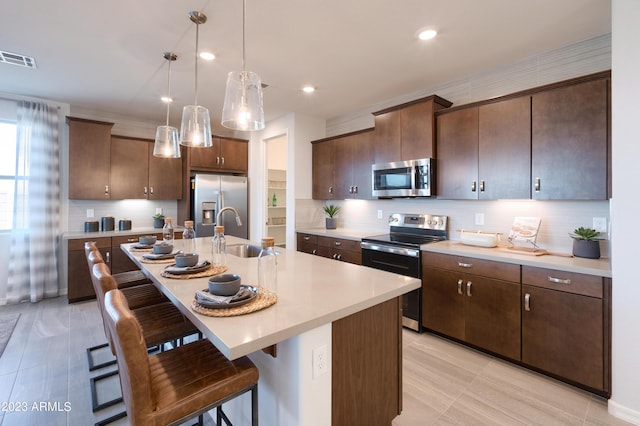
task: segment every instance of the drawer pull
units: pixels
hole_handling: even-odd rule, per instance
[[[472,296],[471,291],[472,282],[468,281],[466,285],[467,291],[467,296],[470,297]]]
[[[463,295],[462,289],[463,281],[462,279],[459,279],[457,283],[458,293],[459,295]]]
[[[337,260],[337,253],[334,253],[332,257],[334,260]]]
[[[571,279],[564,279],[548,276],[548,281],[558,284],[567,284],[567,285],[571,284]]]
[[[137,242],[138,240],[138,238],[129,238],[128,237],[127,242]]]
[[[302,238],[306,241],[308,241],[312,238],[309,236],[305,236]]]
[[[341,246],[342,244],[342,242],[336,241],[334,243],[335,246]]]
[[[471,265],[473,264],[469,263],[458,262],[458,266],[464,268],[470,268],[473,266]]]
[[[316,255],[317,253],[317,249],[313,249],[312,252],[313,255]]]
[[[341,260],[341,254],[337,254],[337,260]]]
[[[525,293],[524,300],[524,307],[525,311],[529,311],[531,310],[530,306],[530,302],[531,296],[529,293]]]

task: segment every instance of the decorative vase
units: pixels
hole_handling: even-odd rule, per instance
[[[326,218],[326,229],[336,229],[336,223],[337,219],[335,218]]]
[[[582,240],[574,239],[573,244],[573,255],[576,257],[587,258],[592,259],[596,259],[600,258],[600,245],[598,240],[591,240],[593,241],[586,240]]]
[[[165,222],[164,218],[154,218],[154,228],[163,228]]]

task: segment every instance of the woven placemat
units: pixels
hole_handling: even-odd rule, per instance
[[[179,279],[189,279],[196,278],[207,277],[219,274],[224,272],[227,270],[227,266],[211,265],[208,269],[197,273],[189,274],[173,274],[166,271],[166,270],[161,273],[161,277],[162,276],[166,278]]]
[[[244,305],[232,308],[221,308],[215,309],[207,308],[201,305],[193,298],[191,309],[197,313],[208,316],[217,317],[226,317],[242,315],[264,309],[276,303],[277,301],[277,295],[269,291],[262,287],[257,286],[258,292],[255,298],[250,302]]]
[[[130,247],[130,251],[135,252],[152,252],[153,250],[153,248],[152,247],[148,248],[142,248]]]
[[[168,263],[174,263],[175,261],[175,259],[174,258],[162,259],[147,259],[143,257],[140,260],[141,263],[157,264]]]

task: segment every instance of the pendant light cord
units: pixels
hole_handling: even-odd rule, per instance
[[[246,0],[243,0],[243,17],[242,38],[242,67],[243,77],[246,69],[245,66],[245,55],[246,39],[245,35],[246,19]]]
[[[196,35],[195,56],[195,100],[194,105],[198,106],[198,53],[199,31],[199,23],[196,23]]]
[[[167,128],[169,125],[170,109],[170,105],[172,101],[171,94],[171,64],[173,60],[170,57],[168,60],[169,64],[168,73],[168,82],[167,87],[168,85],[167,104],[166,124]]]

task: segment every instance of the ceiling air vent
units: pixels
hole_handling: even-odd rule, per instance
[[[4,63],[11,64],[28,68],[35,69],[36,67],[36,62],[34,58],[19,54],[3,51],[0,50],[0,63]]]

